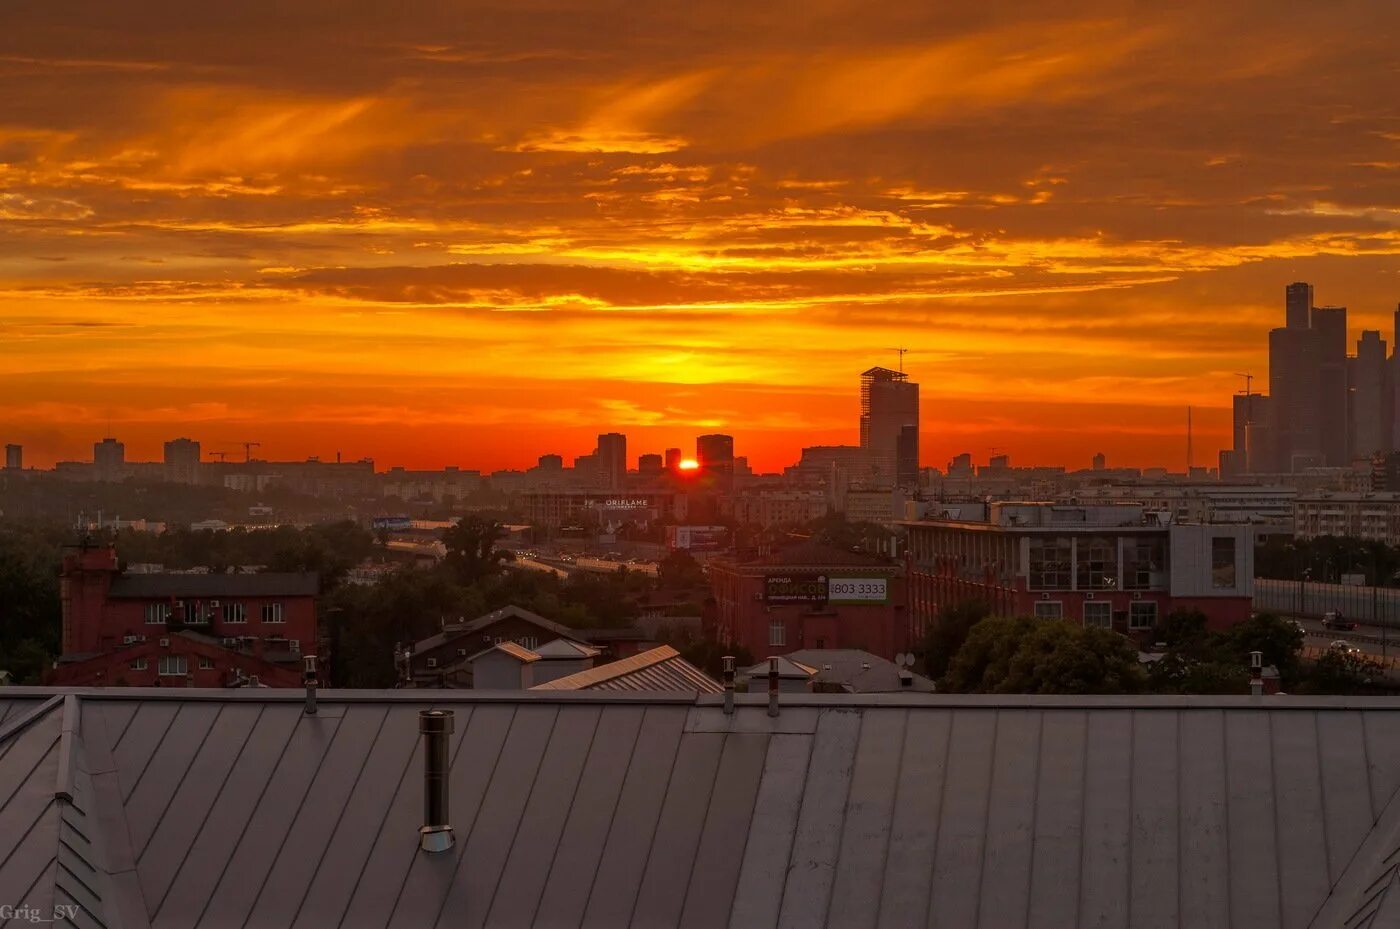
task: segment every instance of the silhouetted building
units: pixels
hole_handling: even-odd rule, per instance
[[[662,474],[664,461],[662,455],[658,454],[644,454],[638,457],[638,472],[640,475],[653,477]]]
[[[618,433],[608,433],[598,435],[596,452],[598,473],[604,486],[611,490],[622,490],[625,484],[627,468],[627,443],[625,435]]]
[[[917,485],[919,454],[919,384],[909,382],[907,373],[874,366],[861,374],[860,440],[866,456],[867,476],[872,483],[901,486]]]
[[[166,480],[173,483],[190,484],[198,483],[200,470],[201,448],[199,442],[184,438],[179,438],[174,440],[164,443],[164,460]]]
[[[721,490],[726,490],[732,487],[734,468],[734,442],[732,436],[721,434],[709,434],[697,437],[697,460],[705,473],[712,476]]]
[[[664,453],[664,467],[666,471],[674,472],[678,470],[680,462],[685,458],[680,448],[672,448],[667,448]]]
[[[1271,425],[1278,468],[1283,471],[1297,471],[1323,461],[1320,425],[1320,371],[1317,333],[1310,329],[1283,328],[1270,331],[1270,392],[1273,416]]]
[[[541,470],[554,472],[563,470],[563,457],[557,454],[545,454],[538,457],[537,467]]]
[[[1092,470],[1099,471],[1106,470],[1106,456],[1101,452],[1094,454],[1092,461]]]
[[[1304,330],[1311,328],[1311,316],[1314,292],[1311,284],[1302,282],[1296,282],[1286,286],[1286,328]]]
[[[125,467],[124,444],[116,439],[108,437],[94,444],[94,478],[99,481],[115,482],[123,479]]]
[[[1390,444],[1385,405],[1386,343],[1375,330],[1365,330],[1357,344],[1357,355],[1352,364],[1352,390],[1351,443],[1353,457],[1368,459],[1377,454],[1388,451]]]
[[[23,446],[16,444],[7,444],[5,448],[5,466],[7,470],[23,470]]]
[[[1315,307],[1312,312],[1312,325],[1317,337],[1317,376],[1320,449],[1326,464],[1331,467],[1346,467],[1350,462],[1348,426],[1347,311],[1345,307]]]

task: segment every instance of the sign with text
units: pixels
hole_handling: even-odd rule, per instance
[[[880,578],[832,577],[829,581],[829,601],[836,603],[885,603],[888,599],[888,578]]]
[[[770,603],[825,603],[828,598],[828,578],[824,575],[770,575],[765,577],[764,600]]]

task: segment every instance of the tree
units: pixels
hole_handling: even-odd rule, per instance
[[[695,587],[704,584],[705,575],[701,565],[690,552],[684,549],[675,549],[669,553],[658,564],[658,575],[661,586],[674,589]]]
[[[1218,635],[1217,658],[1223,663],[1248,668],[1252,651],[1261,651],[1264,666],[1274,666],[1285,683],[1294,679],[1299,674],[1299,654],[1304,641],[1304,634],[1295,623],[1268,613],[1258,613],[1247,620],[1231,627]]]
[[[17,683],[38,684],[49,660],[59,652],[61,615],[58,577],[60,550],[56,540],[38,531],[7,531],[0,532],[0,669],[9,671]]]
[[[921,654],[925,675],[934,680],[942,678],[973,627],[989,615],[989,609],[985,601],[969,600],[954,605],[941,611],[932,627],[927,632],[916,650]]]
[[[977,622],[956,654],[941,684],[953,693],[1102,694],[1136,693],[1143,689],[1147,678],[1138,663],[1136,650],[1126,639],[1108,630],[1049,620],[990,618]]]
[[[497,544],[504,535],[503,527],[493,520],[487,520],[475,515],[470,515],[462,518],[459,522],[444,533],[442,540],[447,551],[446,560],[462,583],[471,584],[499,571],[503,563],[514,559],[510,552],[498,548]]]
[[[1379,680],[1383,669],[1379,662],[1357,650],[1338,648],[1331,648],[1318,657],[1312,667],[1312,672],[1302,689],[1313,693],[1346,695],[1373,692],[1373,685]]]

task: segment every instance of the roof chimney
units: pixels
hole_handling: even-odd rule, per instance
[[[449,710],[422,710],[419,715],[424,751],[424,823],[420,830],[420,849],[430,853],[446,851],[454,846],[453,828],[449,823],[448,780],[450,766],[449,757],[449,737],[454,729],[454,713]]]
[[[1252,696],[1260,696],[1263,692],[1262,670],[1263,666],[1262,651],[1251,651],[1250,656],[1251,677],[1250,684],[1250,691]]]
[[[306,690],[304,711],[306,715],[317,715],[317,655],[304,655],[304,681]]]
[[[723,667],[724,701],[724,713],[731,716],[734,711],[735,673],[735,656],[727,655],[722,657]]]
[[[779,716],[779,660],[777,655],[769,658],[768,683],[769,697],[768,716],[773,717]]]

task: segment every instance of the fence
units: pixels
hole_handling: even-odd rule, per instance
[[[1255,578],[1253,605],[1255,611],[1318,618],[1331,611],[1340,611],[1346,618],[1371,625],[1400,627],[1400,589],[1313,582]]]

